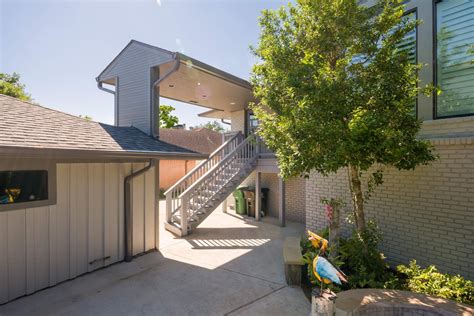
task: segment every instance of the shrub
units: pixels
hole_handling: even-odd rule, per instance
[[[162,200],[166,199],[166,198],[165,194],[164,194],[166,190],[164,188],[160,188],[159,191],[159,199]]]
[[[348,276],[348,286],[351,288],[383,288],[387,281],[392,281],[394,277],[387,264],[383,255],[378,249],[379,244],[382,239],[382,236],[375,222],[369,219],[366,229],[361,234],[355,229],[350,238],[346,240],[342,239],[340,249],[340,259],[343,263],[342,268]]]
[[[472,281],[466,280],[459,275],[441,274],[435,266],[431,265],[424,269],[417,265],[416,260],[412,260],[408,266],[400,265],[397,267],[397,271],[405,275],[406,279],[404,285],[409,290],[413,292],[429,294],[456,301],[462,303],[473,305],[474,301],[474,286]]]

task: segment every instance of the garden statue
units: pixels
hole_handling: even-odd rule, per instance
[[[338,269],[327,259],[323,255],[325,254],[328,247],[328,241],[324,238],[308,230],[309,239],[315,248],[319,248],[319,252],[316,256],[313,261],[313,272],[316,277],[321,284],[321,287],[319,295],[322,296],[327,293],[327,298],[332,299],[336,297],[335,293],[334,293],[328,289],[326,292],[323,289],[323,285],[326,284],[335,283],[339,285],[343,282],[347,282],[346,276],[343,272]]]

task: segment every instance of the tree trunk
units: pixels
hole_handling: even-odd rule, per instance
[[[335,259],[338,255],[339,246],[340,226],[340,206],[335,205],[333,208],[332,218],[330,222],[329,231],[329,243],[332,247],[330,255],[330,259]]]
[[[361,232],[365,230],[365,225],[364,204],[363,195],[360,177],[359,171],[358,167],[353,165],[349,165],[349,177],[352,199],[353,209],[356,227],[357,231]]]

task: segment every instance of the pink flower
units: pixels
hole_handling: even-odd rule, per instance
[[[331,205],[327,204],[328,205],[325,205],[326,214],[329,221],[330,222],[332,221],[333,211],[333,207]]]

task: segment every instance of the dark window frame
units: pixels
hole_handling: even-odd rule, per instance
[[[438,62],[437,64],[438,56],[438,31],[437,33],[438,25],[437,21],[438,17],[437,10],[437,5],[444,0],[434,0],[432,7],[432,19],[433,53],[433,59],[432,63],[433,71],[433,82],[435,87],[439,86],[438,85]],[[474,116],[474,113],[462,114],[451,115],[443,116],[438,116],[438,99],[436,91],[433,94],[433,120],[439,120],[453,118]]]
[[[43,170],[47,172],[48,195],[47,199],[4,204],[0,204],[0,212],[41,207],[52,205],[56,204],[57,199],[56,192],[57,188],[56,187],[57,179],[56,164],[49,162],[39,162],[31,161],[27,162],[23,161],[15,161],[9,158],[7,161],[0,161],[0,171],[28,171]]]

